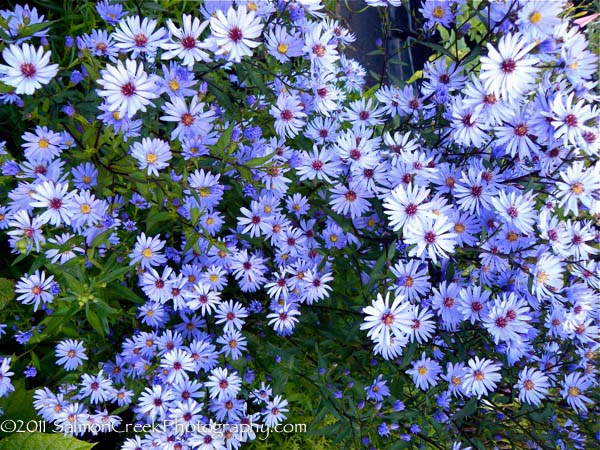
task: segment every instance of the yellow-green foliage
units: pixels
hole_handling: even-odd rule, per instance
[[[287,450],[334,450],[340,448],[332,442],[334,437],[321,436],[312,434],[308,428],[308,424],[312,422],[314,418],[305,416],[299,417],[290,416],[286,422],[287,424],[296,423],[307,423],[307,433],[280,433],[278,434],[272,433],[266,438],[263,436],[257,436],[257,439],[248,445],[248,449],[255,450],[267,450],[284,448]],[[332,415],[326,415],[321,422],[321,426],[330,425],[337,421]]]
[[[8,279],[4,278],[0,278],[0,310],[6,307],[10,301],[14,298],[14,282]]]

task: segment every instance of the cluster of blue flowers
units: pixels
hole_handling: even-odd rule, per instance
[[[67,40],[79,63],[60,71],[48,46],[47,28],[21,38],[21,31],[45,18],[29,5],[3,11],[1,82],[11,88],[0,94],[3,104],[27,105],[29,96],[57,82],[74,89],[85,82],[91,87],[92,115],[74,104],[61,105],[65,126],[36,126],[21,136],[22,149],[0,145],[1,173],[13,185],[0,205],[0,224],[14,255],[37,257],[36,264],[15,283],[16,301],[39,314],[31,329],[12,328],[20,345],[42,335],[49,318],[78,304],[94,329],[105,329],[119,350],[108,359],[100,362],[86,339],[56,335],[55,363],[78,376],[67,383],[35,391],[34,407],[45,420],[80,436],[86,424],[119,424],[122,419],[112,411],[130,408],[137,422],[165,424],[157,431],[125,440],[122,449],[155,448],[231,449],[257,436],[240,424],[275,425],[287,419],[288,401],[272,392],[268,373],[255,374],[249,340],[288,339],[311,307],[335,296],[336,269],[357,263],[356,285],[368,286],[360,312],[362,336],[382,366],[394,361],[415,390],[436,395],[435,421],[452,431],[454,414],[471,399],[494,414],[493,394],[512,395],[516,402],[538,407],[549,400],[583,417],[597,409],[591,393],[598,388],[596,360],[599,348],[600,264],[597,260],[600,216],[600,126],[596,87],[597,56],[590,50],[585,30],[566,15],[566,2],[527,1],[493,2],[469,20],[486,27],[488,41],[480,56],[435,54],[412,83],[367,89],[365,68],[342,52],[356,37],[326,13],[321,0],[270,1],[264,0],[206,1],[194,12],[160,22],[104,0],[95,7],[104,27]],[[134,315],[138,325],[119,336],[87,308],[99,299],[94,289],[76,290],[69,267],[92,270],[113,261],[119,274],[99,282],[98,290],[115,281],[140,294]],[[470,10],[469,2],[425,0],[419,9],[426,31],[455,28]],[[365,379],[364,399],[378,409],[392,397],[394,414],[403,411],[402,392],[392,392],[382,373],[372,383]],[[423,436],[420,426],[379,421],[379,436]],[[585,445],[575,423],[556,420],[557,443]],[[0,365],[0,397],[12,392],[10,357]],[[227,423],[232,429],[170,427],[167,423]],[[400,1],[366,0],[371,7],[400,6]],[[367,256],[369,249],[384,255],[387,265]],[[159,216],[173,228],[149,226]],[[247,92],[242,101],[226,90]],[[529,448],[542,448],[531,438]],[[33,365],[25,376],[36,377]]]

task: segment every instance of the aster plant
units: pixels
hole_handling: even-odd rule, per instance
[[[0,115],[3,127],[0,149],[0,354],[0,422],[38,420],[32,436],[1,426],[0,448],[85,448],[93,443],[120,449],[356,448],[519,449],[592,448],[598,444],[598,353],[600,349],[600,186],[596,7],[589,2],[425,0],[413,11],[401,0],[365,0],[382,19],[384,36],[391,36],[391,16],[403,7],[412,18],[405,47],[428,52],[428,60],[407,79],[397,80],[385,70],[372,74],[350,56],[357,38],[337,14],[336,2],[313,0],[270,1],[260,0],[121,2],[105,0],[0,9]]]

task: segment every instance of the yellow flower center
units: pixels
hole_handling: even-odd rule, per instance
[[[575,386],[573,386],[569,388],[568,391],[569,396],[573,397],[577,397],[580,393],[579,389]]]
[[[336,242],[338,241],[338,236],[334,234],[333,233],[330,237],[330,241],[335,243]]]
[[[247,3],[247,10],[250,11],[257,11],[258,7],[256,3],[252,1],[251,1]]]
[[[84,214],[88,214],[91,212],[91,208],[89,204],[82,204],[80,207],[80,212]]]
[[[157,160],[158,158],[156,154],[154,153],[148,153],[146,156],[146,162],[149,164],[154,164]]]
[[[509,231],[507,234],[507,240],[510,242],[514,242],[518,240],[518,234],[513,231]]]
[[[406,276],[404,283],[404,286],[409,288],[413,286],[414,284],[414,279],[410,276]]]
[[[523,383],[523,387],[527,390],[529,391],[533,389],[534,387],[534,382],[533,384],[532,380],[528,379]]]
[[[186,126],[192,126],[195,121],[195,117],[189,113],[185,112],[187,113],[182,114],[181,119],[181,123]]]
[[[120,120],[120,115],[118,111],[114,111],[112,114],[114,120]]]
[[[215,283],[216,282],[218,281],[218,276],[215,274],[211,274],[209,278],[211,282]]]
[[[539,11],[535,11],[529,15],[529,21],[533,24],[537,24],[541,21],[542,17],[542,15]]]
[[[578,67],[578,60],[575,60],[575,61],[567,65],[571,69],[577,69]]]
[[[38,144],[40,148],[45,149],[49,147],[49,142],[47,139],[43,138],[39,140]]]
[[[277,47],[277,51],[281,54],[286,54],[288,50],[289,46],[288,45],[284,43],[280,43]]]
[[[453,376],[451,379],[451,381],[454,386],[457,386],[461,385],[462,382],[460,377],[456,376]]]
[[[92,183],[91,182],[92,180],[90,176],[84,175],[82,179],[82,181],[86,184]]]
[[[428,372],[428,370],[426,366],[420,366],[418,369],[419,376],[420,375],[426,375]]]
[[[203,187],[199,189],[198,188],[198,192],[200,196],[201,197],[205,198],[209,196],[210,194],[210,189],[207,187]]]
[[[175,79],[173,79],[169,81],[169,86],[171,90],[176,91],[178,90],[180,86],[179,82]]]
[[[208,218],[207,218],[206,222],[208,225],[212,225],[214,222],[214,218],[210,217]]]
[[[482,371],[478,370],[476,371],[475,371],[473,376],[476,381],[480,381],[484,380],[485,377]]]
[[[373,227],[375,226],[375,222],[373,218],[369,219],[367,223],[368,227]]]
[[[271,213],[272,209],[270,206],[265,206],[264,208],[264,212],[268,214]]]
[[[544,284],[545,283],[549,280],[549,276],[546,272],[542,271],[539,271],[537,274],[537,279],[540,284]]]
[[[457,223],[456,225],[455,223],[454,229],[457,233],[461,234],[464,233],[465,229],[465,225],[461,223]]]
[[[149,248],[145,248],[142,252],[142,256],[145,258],[151,258],[153,254],[151,249]]]
[[[585,191],[583,184],[579,182],[575,182],[571,187],[571,192],[576,195],[579,195]]]
[[[438,6],[433,9],[432,14],[435,18],[440,19],[444,17],[445,13],[444,7]]]

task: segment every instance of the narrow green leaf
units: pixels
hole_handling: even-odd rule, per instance
[[[253,158],[245,162],[244,165],[252,168],[260,166],[271,160],[275,154],[276,153],[271,153],[271,154],[261,157]]]
[[[23,38],[24,37],[32,36],[34,34],[47,28],[52,24],[56,22],[57,21],[43,21],[45,22],[41,22],[29,25],[19,32],[19,37]]]
[[[253,68],[249,68],[248,72],[248,76],[256,88],[258,88],[261,93],[266,96],[272,95],[270,90],[268,89],[264,83],[262,77],[258,76],[256,72]]]
[[[91,326],[102,336],[104,336],[104,330],[101,322],[100,319],[97,314],[86,306],[86,317]]]
[[[463,407],[463,408],[454,415],[454,419],[458,421],[464,419],[462,418],[467,417],[474,413],[477,409],[477,405],[478,401],[476,397],[472,397]]]
[[[31,433],[15,433],[4,439],[0,440],[0,450],[91,450],[95,445],[95,443],[88,443],[77,439],[71,436],[66,436],[62,434],[53,434],[37,432]]]
[[[15,87],[7,85],[1,82],[0,83],[0,93],[4,93],[13,92],[15,89]]]
[[[416,41],[420,44],[430,48],[449,57],[450,58],[454,61],[456,61],[456,56],[449,51],[449,50],[438,44],[435,44],[431,42],[423,41]]]
[[[4,309],[15,297],[14,289],[14,285],[15,285],[13,281],[6,278],[0,278],[0,310]]]
[[[218,102],[223,110],[228,111],[233,111],[234,109],[233,105],[228,95],[227,95],[212,83],[209,83],[208,86],[209,91],[217,98]]]
[[[370,292],[377,280],[381,279],[383,274],[383,267],[387,259],[387,255],[385,250],[377,260],[373,268],[369,277],[369,281],[366,288],[366,292]]]
[[[94,281],[98,284],[109,283],[115,280],[121,280],[125,274],[132,270],[132,267],[128,266],[124,266],[126,267],[121,267],[113,269],[108,273]]]
[[[219,157],[223,158],[225,155],[225,151],[229,146],[231,142],[231,138],[233,131],[234,125],[232,125],[223,131],[216,144],[212,148],[213,151],[211,153]]]
[[[198,223],[200,216],[200,211],[199,209],[194,207],[195,208],[191,208],[190,213],[192,225],[196,226]]]

